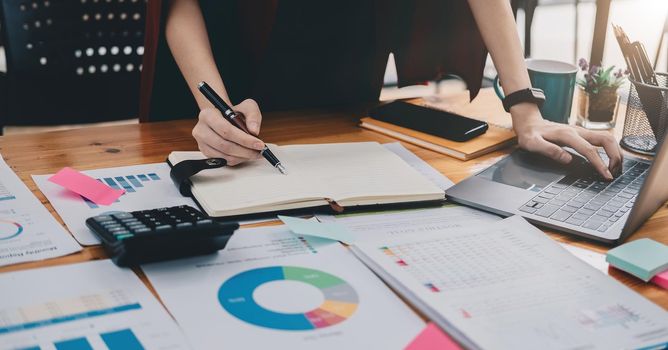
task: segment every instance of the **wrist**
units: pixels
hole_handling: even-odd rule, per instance
[[[513,128],[517,133],[525,128],[522,126],[536,125],[536,124],[544,122],[538,106],[532,103],[521,103],[514,106],[510,110]]]

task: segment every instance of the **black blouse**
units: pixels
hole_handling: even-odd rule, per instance
[[[400,86],[418,84],[434,78],[439,74],[452,74],[461,76],[468,84],[474,97],[481,83],[486,52],[466,0],[343,0],[329,1],[307,0],[200,0],[215,59],[233,103],[237,103],[246,98],[255,98],[263,111],[346,105],[377,101],[383,81],[383,77],[389,53],[394,52]],[[152,120],[189,117],[197,114],[197,107],[173,61],[163,36],[158,49],[151,107]]]

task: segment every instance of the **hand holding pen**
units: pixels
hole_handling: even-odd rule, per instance
[[[197,84],[200,91],[221,113],[210,110],[203,110],[200,114],[200,121],[193,130],[193,134],[198,142],[200,150],[206,155],[225,158],[229,164],[234,165],[248,159],[255,159],[262,156],[281,173],[286,174],[286,170],[280,161],[262,141],[253,136],[259,131],[260,114],[257,105],[251,100],[246,100],[236,107],[240,107],[244,104],[252,105],[251,112],[256,112],[258,115],[252,115],[247,122],[244,115],[236,112],[205,82]]]

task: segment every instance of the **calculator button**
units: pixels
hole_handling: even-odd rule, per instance
[[[122,240],[133,237],[135,235],[131,234],[123,234],[125,235],[116,236],[117,241],[118,240]]]
[[[117,222],[113,220],[108,220],[110,221],[106,221],[100,222],[100,226],[101,225],[105,227],[112,225],[116,225],[117,223]]]
[[[118,227],[108,228],[106,229],[110,232],[114,233],[122,231],[126,231],[126,229],[122,227],[120,227],[120,224]]]
[[[163,230],[167,230],[172,229],[172,226],[170,225],[159,225],[161,226],[156,226],[155,229],[156,231]]]
[[[195,223],[198,225],[206,225],[211,224],[214,222],[210,219],[203,219],[205,220],[200,220]]]
[[[121,222],[126,223],[139,222],[139,220],[133,217],[131,218],[126,218],[121,220]]]
[[[193,226],[193,224],[189,222],[181,222],[183,223],[179,223],[175,226],[178,228],[184,228]]]
[[[121,231],[117,231],[113,233],[115,237],[116,236],[120,236],[129,234],[131,233],[127,230],[119,230]]]
[[[133,218],[132,214],[130,213],[125,212],[121,212],[119,213],[115,213],[111,215],[117,219],[120,219]]]
[[[147,233],[151,232],[151,230],[147,228],[136,228],[138,229],[133,229],[133,232],[136,233]]]
[[[98,216],[94,217],[94,220],[98,222],[103,222],[113,220],[111,216],[105,215],[100,215],[102,216]]]

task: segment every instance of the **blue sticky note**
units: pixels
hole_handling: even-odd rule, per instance
[[[606,261],[617,268],[627,272],[647,282],[654,276],[668,268],[668,246],[647,238],[642,238],[619,246],[609,251],[606,256]]]
[[[342,242],[347,244],[351,244],[355,241],[353,235],[349,232],[345,226],[333,222],[323,223],[317,221],[279,215],[278,218],[286,224],[293,233],[301,235],[313,236]]]

